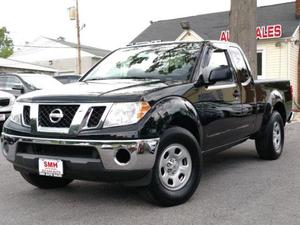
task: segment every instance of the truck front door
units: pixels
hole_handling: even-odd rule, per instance
[[[194,97],[192,100],[198,112],[203,128],[203,142],[205,150],[210,150],[230,143],[240,139],[239,131],[240,131],[242,124],[241,118],[242,108],[240,94],[240,90],[233,72],[232,76],[227,78],[227,80],[220,81],[206,86],[203,86],[194,91]],[[213,49],[208,50],[204,59],[204,65],[201,65],[202,68],[204,79],[208,80],[208,77],[211,71],[217,68],[233,68],[227,51]]]

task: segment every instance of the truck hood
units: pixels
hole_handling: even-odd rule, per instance
[[[173,81],[163,82],[159,80],[155,79],[146,80],[128,79],[114,79],[110,80],[102,80],[83,82],[78,82],[64,85],[56,88],[36,91],[23,95],[17,99],[21,102],[90,102],[114,102],[118,101],[122,102],[127,101],[139,101],[144,96],[150,93],[173,86],[176,86],[183,83],[183,81]]]

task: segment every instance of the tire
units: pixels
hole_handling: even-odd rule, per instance
[[[266,126],[261,135],[258,136],[255,140],[256,149],[258,154],[261,159],[270,160],[274,160],[278,159],[281,155],[283,150],[284,140],[284,124],[281,115],[276,111],[274,111],[271,116]]]
[[[53,177],[42,176],[34,174],[21,172],[20,173],[25,180],[29,183],[39,188],[44,189],[48,189],[61,188],[66,186],[74,180],[69,179]]]
[[[163,206],[174,206],[186,202],[193,194],[198,186],[200,180],[202,167],[202,158],[199,144],[193,135],[188,130],[178,127],[172,127],[164,132],[164,133],[161,137],[155,164],[153,170],[151,182],[147,188],[147,192],[151,199],[157,204]]]

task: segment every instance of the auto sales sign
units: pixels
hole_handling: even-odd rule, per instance
[[[263,39],[280,38],[282,35],[282,26],[279,24],[274,25],[260,26],[256,28],[256,38],[259,39]],[[227,30],[221,32],[219,40],[224,41],[229,41],[230,37],[229,30]]]

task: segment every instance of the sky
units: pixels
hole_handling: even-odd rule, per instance
[[[111,0],[107,1],[91,0],[79,0],[79,13],[81,25],[86,25],[81,32],[81,42],[84,44],[110,50],[126,45],[145,29],[150,25],[150,21],[155,21],[196,15],[222,11],[226,11],[230,9],[230,0],[165,0]],[[13,40],[16,47],[21,46],[41,36],[56,38],[60,36],[65,37],[66,41],[76,42],[76,27],[75,21],[70,20],[68,14],[68,8],[75,5],[75,0],[0,0],[0,26],[6,26]],[[285,2],[291,2],[291,0],[257,0],[258,6],[275,4]]]

